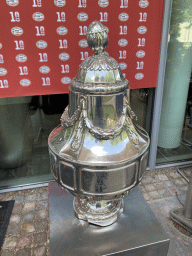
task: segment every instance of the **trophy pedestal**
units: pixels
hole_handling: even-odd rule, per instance
[[[136,187],[130,192],[128,196],[123,199],[124,203],[123,212],[115,223],[106,227],[100,227],[78,219],[75,216],[73,206],[73,197],[70,193],[63,189],[55,182],[49,182],[49,204],[50,226],[50,256],[102,256],[106,255],[131,256],[164,256],[168,254],[169,239],[158,222],[154,214],[141,194],[138,188]]]

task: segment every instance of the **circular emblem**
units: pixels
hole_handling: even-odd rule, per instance
[[[16,56],[16,60],[19,62],[26,62],[27,60],[27,56],[23,54],[19,54]]]
[[[129,42],[125,39],[121,39],[118,41],[118,45],[122,47],[125,47],[128,43]]]
[[[136,79],[139,80],[143,79],[144,75],[143,73],[137,73],[135,76]]]
[[[122,13],[120,14],[119,15],[119,20],[122,21],[127,21],[129,17],[127,13]]]
[[[79,46],[83,48],[85,48],[89,45],[88,44],[86,39],[83,39],[79,41]]]
[[[18,5],[19,4],[19,0],[6,0],[6,2],[8,5],[13,7]]]
[[[140,26],[139,28],[138,26],[137,32],[140,34],[145,34],[147,32],[147,28],[144,26]]]
[[[122,62],[123,63],[119,63],[119,65],[121,69],[121,70],[125,70],[127,68],[127,64]]]
[[[47,66],[41,66],[39,69],[40,72],[44,74],[46,74],[50,72],[50,68]]]
[[[7,74],[7,70],[4,68],[0,68],[0,76],[3,76]]]
[[[2,49],[2,44],[0,42],[0,49]]]
[[[16,36],[19,36],[23,34],[23,29],[19,27],[14,27],[11,29],[11,33]]]
[[[59,59],[63,61],[65,61],[69,59],[69,54],[65,53],[61,53],[60,55],[59,53]]]
[[[145,52],[143,50],[139,50],[138,52],[137,50],[136,56],[139,58],[143,58],[145,56]]]
[[[99,6],[103,8],[107,7],[109,5],[109,1],[107,0],[99,0],[98,3]]]
[[[46,42],[42,40],[36,42],[36,46],[40,49],[45,49],[47,46],[47,42]]]
[[[62,27],[58,27],[57,30],[56,30],[59,35],[66,35],[68,33],[68,29],[66,27],[60,26]]]
[[[139,5],[141,8],[145,8],[148,7],[149,3],[148,0],[141,0],[140,2],[139,0]]]
[[[71,79],[68,77],[63,77],[61,80],[62,83],[65,84],[70,84],[71,83]]]
[[[44,20],[44,15],[42,13],[38,12],[37,12],[33,14],[32,17],[34,20],[39,22]]]
[[[65,0],[54,0],[54,4],[58,7],[62,7],[65,6],[66,2]]]
[[[80,21],[87,21],[88,19],[88,15],[85,13],[82,12],[77,15],[77,19]]]
[[[29,79],[23,79],[20,81],[20,85],[24,86],[28,86],[32,83],[31,82]]]

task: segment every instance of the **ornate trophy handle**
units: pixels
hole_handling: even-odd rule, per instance
[[[82,98],[80,101],[80,105],[79,105],[74,113],[70,118],[68,113],[69,109],[69,106],[66,107],[62,115],[60,121],[61,119],[61,125],[64,127],[70,127],[74,125],[74,124],[79,118],[82,111]]]

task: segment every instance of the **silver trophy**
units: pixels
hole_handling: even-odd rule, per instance
[[[106,226],[114,223],[123,211],[123,197],[127,196],[129,191],[138,184],[142,177],[146,168],[148,157],[149,137],[145,130],[134,123],[136,117],[129,105],[129,91],[128,82],[124,77],[117,61],[108,55],[104,50],[108,43],[108,28],[104,27],[100,22],[95,21],[90,24],[87,34],[87,39],[89,46],[95,53],[80,64],[76,77],[72,81],[70,88],[69,99],[69,105],[65,110],[61,117],[61,124],[52,131],[48,139],[51,167],[52,172],[57,182],[75,196],[73,205],[76,217],[96,225],[102,226]]]

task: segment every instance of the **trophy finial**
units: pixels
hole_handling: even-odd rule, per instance
[[[99,21],[95,21],[91,23],[88,29],[87,35],[87,39],[89,47],[97,54],[98,54],[104,51],[108,44],[108,31],[109,31],[107,27],[103,26]]]
[[[103,51],[108,43],[108,29],[99,22],[95,21],[90,24],[87,34],[87,39],[89,46],[95,53],[84,60],[80,65],[76,76],[70,84],[69,105],[65,110],[61,118],[61,125],[55,128],[49,137],[49,146],[51,169],[57,182],[75,196],[73,206],[76,217],[98,226],[107,226],[113,224],[118,218],[123,211],[123,197],[127,196],[128,192],[139,183],[147,166],[149,142],[149,137],[146,131],[133,123],[135,116],[129,105],[129,92],[128,81],[124,78],[118,62]]]

